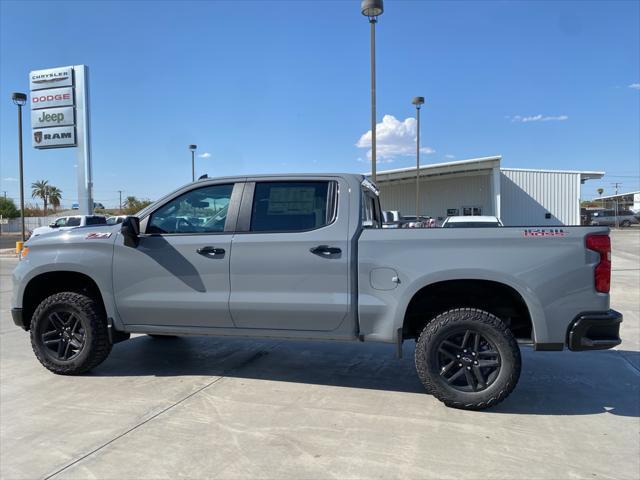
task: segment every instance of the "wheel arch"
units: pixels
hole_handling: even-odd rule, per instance
[[[496,316],[505,322],[519,340],[535,342],[537,331],[536,317],[542,310],[535,305],[523,295],[517,286],[500,280],[480,277],[454,278],[440,279],[426,283],[414,289],[406,304],[400,325],[403,339],[416,338],[427,323],[441,313],[451,309],[468,307],[484,310]]]
[[[69,291],[86,294],[95,300],[102,312],[106,315],[107,311],[103,295],[97,283],[93,278],[86,274],[81,272],[70,270],[55,270],[40,273],[31,278],[25,286],[22,296],[22,320],[24,329],[29,330],[32,316],[38,306],[43,300],[51,295],[62,292]]]

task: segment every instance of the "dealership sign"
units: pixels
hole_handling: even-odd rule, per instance
[[[61,68],[57,68],[44,70],[34,71],[30,73],[30,90],[32,91],[73,85],[73,67],[63,67]]]
[[[37,149],[72,147],[76,146],[76,88],[74,80],[74,67],[69,67],[58,68],[34,71],[30,73],[31,124],[33,129],[32,144]]]
[[[57,127],[34,130],[33,139],[33,146],[36,148],[48,148],[74,145],[76,144],[75,131],[75,126],[67,126],[65,127]]]
[[[91,214],[93,210],[92,187],[92,173],[90,139],[89,97],[88,82],[89,70],[86,64],[32,71],[29,74],[32,138],[32,146],[38,150],[75,147],[77,157],[75,172],[77,178],[79,214]]]
[[[74,101],[73,88],[70,87],[60,88],[31,92],[31,109],[38,109],[66,106],[74,106]]]
[[[55,108],[40,110],[32,110],[31,115],[31,123],[33,128],[55,127],[60,126],[71,126],[75,124],[75,112],[73,107],[63,107],[61,108]]]

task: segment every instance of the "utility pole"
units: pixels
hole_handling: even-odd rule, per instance
[[[122,211],[122,190],[118,190],[119,194],[119,212],[121,215]]]
[[[618,199],[614,197],[614,207],[615,223],[615,227],[618,228],[619,227],[618,208]],[[617,198],[618,193],[618,189],[622,184],[619,182],[612,182],[611,184],[613,185],[615,189],[615,194]]]

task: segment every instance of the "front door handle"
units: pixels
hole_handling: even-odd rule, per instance
[[[225,253],[225,249],[212,246],[205,246],[197,249],[197,253],[202,255],[209,256],[222,255]]]
[[[336,247],[331,247],[327,245],[320,245],[310,249],[310,252],[316,255],[323,257],[329,257],[341,254],[341,249]]]

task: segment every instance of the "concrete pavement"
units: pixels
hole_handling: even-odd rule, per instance
[[[142,335],[115,346],[110,358],[92,373],[79,377],[54,376],[39,365],[31,351],[28,335],[13,325],[9,315],[10,273],[16,259],[0,257],[0,475],[3,479],[26,478],[429,478],[640,478],[640,298],[640,231],[615,232],[612,306],[624,313],[623,344],[615,351],[574,353],[523,351],[523,372],[517,389],[504,403],[489,411],[470,412],[448,409],[423,391],[412,366],[413,342],[406,342],[403,361],[394,359],[392,346],[355,343],[291,342],[196,337],[156,340]]]

